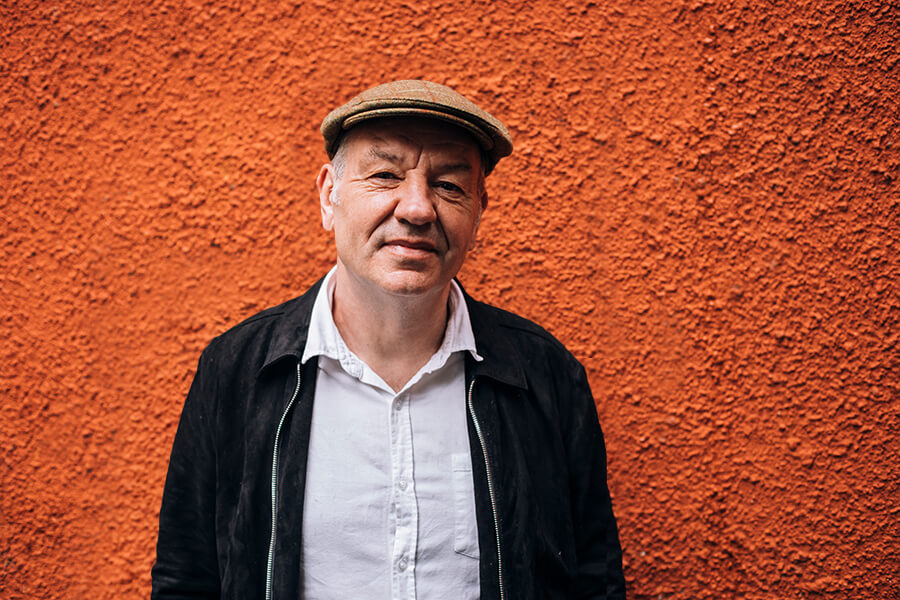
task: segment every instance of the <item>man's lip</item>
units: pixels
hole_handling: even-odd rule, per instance
[[[436,247],[432,242],[425,240],[418,240],[397,239],[385,241],[385,245],[392,245],[404,247],[412,249],[429,251],[434,252],[436,251]]]

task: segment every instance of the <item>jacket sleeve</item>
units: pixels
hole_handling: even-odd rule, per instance
[[[608,486],[605,445],[594,402],[583,366],[578,364],[573,380],[574,392],[569,409],[570,419],[567,439],[571,497],[576,547],[577,572],[573,598],[605,600],[625,600],[625,584],[622,566],[622,553]]]
[[[152,569],[152,600],[185,599],[219,599],[220,592],[215,529],[215,450],[212,417],[216,399],[216,387],[212,361],[207,348],[200,359],[198,368],[183,409],[173,444],[160,512],[156,562]]]

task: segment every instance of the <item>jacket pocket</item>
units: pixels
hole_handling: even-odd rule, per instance
[[[471,459],[468,453],[451,454],[454,503],[454,551],[458,553],[475,559],[479,558],[478,538]]]

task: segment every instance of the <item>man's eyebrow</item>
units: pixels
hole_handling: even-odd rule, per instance
[[[381,160],[391,163],[397,164],[402,162],[402,157],[387,150],[377,147],[370,147],[364,155],[364,160],[374,162]],[[461,172],[468,173],[473,171],[472,165],[465,161],[459,162],[451,162],[444,164],[438,164],[436,170],[442,173],[450,173]]]
[[[371,147],[366,154],[366,158],[372,160],[382,160],[393,163],[398,163],[402,160],[399,156],[390,152],[377,147]]]
[[[437,170],[444,173],[455,172],[472,172],[472,165],[467,162],[460,162],[456,163],[438,164]]]

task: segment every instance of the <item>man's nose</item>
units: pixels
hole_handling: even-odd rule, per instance
[[[397,219],[415,225],[423,225],[433,222],[436,218],[434,202],[430,187],[426,179],[422,177],[408,176],[397,189],[396,203],[394,213]]]

